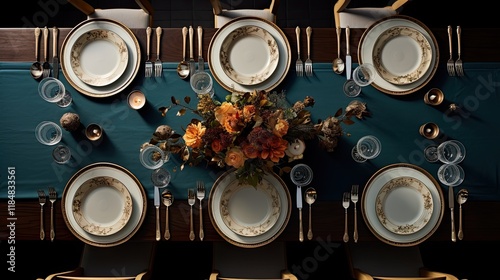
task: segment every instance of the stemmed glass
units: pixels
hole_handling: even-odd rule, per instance
[[[312,169],[306,164],[296,164],[292,169],[290,173],[291,180],[297,187],[296,199],[297,207],[299,211],[299,241],[303,242],[304,238],[303,234],[302,213],[302,196],[301,187],[309,185],[312,181],[313,175]]]
[[[353,148],[351,153],[352,157],[355,161],[360,163],[364,162],[369,159],[374,159],[380,154],[381,150],[381,144],[380,140],[376,137],[372,135],[368,135],[359,139],[357,143]]]
[[[69,92],[66,91],[63,83],[59,80],[53,77],[46,77],[39,82],[38,89],[39,95],[45,100],[51,103],[56,103],[60,107],[65,107],[69,106],[72,102],[72,98]]]

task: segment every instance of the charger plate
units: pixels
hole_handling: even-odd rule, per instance
[[[128,222],[132,213],[132,200],[129,191],[122,182],[112,177],[104,176],[100,176],[88,180],[81,185],[75,193],[72,204],[73,210],[73,215],[79,226],[91,234],[104,236],[114,234],[123,228]]]
[[[222,208],[224,203],[223,199],[230,197],[227,193],[225,195],[226,190],[235,189],[248,190],[254,186],[244,184],[238,186],[239,182],[235,175],[234,169],[227,171],[218,178],[211,189],[209,197],[208,206],[209,214],[212,224],[218,233],[228,242],[236,246],[247,248],[255,248],[268,244],[277,238],[284,230],[289,220],[291,211],[291,197],[286,185],[279,176],[273,173],[264,175],[262,186],[256,187],[272,188],[276,189],[269,192],[271,196],[277,195],[280,203],[279,212],[275,223],[260,234],[247,236],[239,234],[234,231],[225,223]],[[242,213],[240,209],[235,209],[236,205],[232,205],[229,210],[238,211],[237,217],[247,217],[250,213]],[[271,206],[267,211],[275,211],[275,207]],[[259,215],[259,220],[262,220],[263,215]],[[255,207],[262,207],[258,203]],[[269,193],[263,195],[264,196],[270,195]],[[260,212],[260,208],[255,210]]]
[[[254,17],[240,17],[232,20],[217,30],[213,36],[209,46],[207,54],[209,66],[212,74],[216,81],[225,89],[231,92],[250,92],[254,90],[261,90],[270,91],[279,85],[284,79],[290,67],[291,61],[291,50],[289,42],[283,31],[275,24],[262,18]],[[246,26],[254,26],[262,29],[269,33],[275,40],[278,47],[279,56],[276,68],[269,77],[260,83],[247,85],[233,81],[228,75],[224,69],[224,64],[221,60],[220,54],[223,49],[223,43],[233,31]]]
[[[433,210],[433,201],[432,196],[428,188],[419,180],[413,177],[399,177],[390,180],[385,184],[379,192],[376,199],[376,206],[377,216],[382,225],[390,231],[399,234],[412,234],[422,229],[429,221],[432,216]]]
[[[439,61],[439,48],[436,40],[433,34],[429,28],[421,22],[411,17],[400,15],[396,15],[379,20],[366,29],[361,38],[358,47],[358,59],[359,63],[369,63],[373,65],[377,64],[374,57],[374,53],[375,45],[379,38],[392,28],[397,27],[409,27],[419,32],[428,42],[430,46],[430,63],[427,70],[416,80],[410,83],[400,84],[390,82],[384,79],[381,75],[377,75],[371,85],[382,92],[392,95],[406,95],[417,91],[425,86],[433,77],[437,69]]]
[[[116,164],[105,162],[99,162],[87,166],[81,169],[74,174],[67,183],[62,194],[61,205],[64,220],[70,231],[80,240],[90,245],[101,247],[109,247],[121,244],[129,240],[138,230],[144,221],[147,208],[147,197],[145,191],[140,182],[130,171]],[[73,214],[73,202],[77,192],[83,184],[89,180],[103,177],[107,177],[114,178],[122,183],[127,189],[130,194],[133,210],[129,219],[122,229],[113,234],[104,236],[92,234],[83,229],[78,223]]]
[[[132,31],[126,26],[119,22],[108,19],[90,19],[82,22],[73,28],[66,37],[61,47],[61,68],[66,79],[76,90],[85,95],[93,97],[106,97],[114,95],[125,89],[133,80],[138,72],[140,65],[141,54],[139,42]],[[93,30],[106,30],[116,33],[125,43],[127,48],[128,56],[127,65],[125,71],[113,82],[106,85],[95,86],[84,82],[80,79],[72,66],[71,60],[73,47],[83,34]]]
[[[71,49],[71,67],[78,78],[85,83],[94,86],[103,86],[111,84],[119,78],[125,71],[128,63],[128,49],[126,44],[120,36],[114,32],[109,30],[96,29],[86,32],[79,37],[73,45]]]
[[[417,245],[429,238],[436,230],[441,222],[444,211],[444,197],[440,186],[434,177],[424,169],[415,165],[404,163],[399,163],[386,166],[377,171],[367,182],[363,190],[361,202],[361,208],[364,221],[372,233],[380,240],[388,244],[401,247]],[[400,178],[412,178],[421,182],[429,191],[432,198],[432,214],[426,224],[419,230],[415,232],[407,234],[398,234],[386,228],[381,222],[378,217],[377,210],[377,198],[380,192],[389,181]],[[408,211],[404,207],[401,211]]]
[[[274,73],[279,61],[279,49],[276,41],[273,36],[264,29],[256,26],[243,26],[232,31],[223,41],[220,55],[220,59],[223,66],[223,69],[227,76],[237,83],[244,85],[253,85],[258,84],[266,80]]]

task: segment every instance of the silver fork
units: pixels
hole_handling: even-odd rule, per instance
[[[45,236],[44,225],[44,218],[43,209],[44,205],[46,202],[46,196],[44,191],[40,189],[39,188],[38,193],[40,208],[40,239],[43,240],[44,240]]]
[[[190,206],[190,229],[189,238],[192,242],[195,238],[193,221],[193,206],[195,203],[195,194],[194,189],[188,189],[188,203]]]
[[[350,193],[348,192],[344,192],[343,197],[343,202],[342,204],[345,209],[345,225],[344,230],[343,241],[347,243],[349,241],[348,230],[348,213],[347,209],[349,208],[350,202]]]
[[[357,219],[357,210],[356,205],[358,201],[358,197],[359,185],[352,185],[351,192],[351,201],[353,202],[354,206],[354,232],[353,236],[354,242],[357,242],[358,238]]]
[[[147,59],[145,63],[145,77],[150,77],[152,76],[153,68],[153,64],[150,59],[150,50],[151,32],[152,32],[151,27],[147,27],[146,31],[147,37],[147,45],[146,49]]]
[[[300,57],[300,29],[298,25],[296,28],[297,47],[297,51],[298,57],[296,63],[296,75],[299,76],[303,76],[303,63]]]
[[[312,61],[310,58],[310,42],[312,31],[312,29],[309,25],[306,29],[307,41],[307,58],[305,62],[305,70],[306,76],[312,76],[313,74],[313,68]]]
[[[155,77],[161,77],[162,73],[162,63],[160,59],[160,44],[161,40],[162,28],[161,27],[157,27],[156,31],[157,41],[157,58],[154,64],[155,66]]]
[[[457,35],[457,51],[458,57],[455,63],[456,72],[458,76],[464,76],[463,66],[461,58],[461,27],[459,26],[457,26],[457,31],[456,29]]]
[[[204,237],[203,223],[202,206],[202,200],[204,199],[205,195],[205,189],[204,182],[200,181],[197,181],[197,197],[199,200],[199,220],[200,224],[199,235],[201,241],[203,241]]]
[[[49,199],[51,203],[51,213],[50,232],[50,237],[51,241],[54,241],[55,237],[54,222],[54,203],[56,202],[57,198],[57,193],[55,189],[53,187],[49,187]]]
[[[451,25],[449,25],[447,30],[448,30],[449,48],[450,59],[447,61],[447,69],[449,76],[455,76],[455,66],[454,62],[452,58],[452,29]]]

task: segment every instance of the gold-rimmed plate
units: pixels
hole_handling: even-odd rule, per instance
[[[433,212],[433,201],[431,193],[424,183],[416,178],[403,176],[389,180],[380,190],[376,198],[376,211],[378,219],[383,226],[390,231],[399,234],[412,234],[420,230],[429,222]]]
[[[270,91],[279,85],[285,78],[291,63],[291,50],[289,42],[283,31],[275,24],[262,18],[254,17],[240,17],[232,20],[216,31],[210,43],[207,54],[210,71],[217,82],[225,89],[231,92],[250,92],[254,90],[261,90]],[[278,47],[279,55],[278,64],[272,74],[264,81],[260,83],[249,85],[240,84],[232,80],[226,73],[223,67],[220,55],[222,49],[222,45],[227,36],[237,29],[246,26],[256,26],[268,32],[275,40]]]
[[[433,77],[437,69],[439,61],[439,48],[436,40],[433,34],[429,28],[421,22],[411,17],[402,15],[396,15],[379,20],[366,29],[361,38],[358,47],[358,63],[366,63],[375,64],[373,52],[375,44],[381,35],[391,28],[398,27],[407,27],[412,28],[420,32],[429,43],[430,47],[430,63],[428,69],[416,81],[405,84],[398,84],[389,82],[380,75],[377,75],[371,85],[382,92],[392,95],[406,95],[417,91],[427,85]]]
[[[220,176],[216,181],[210,191],[208,206],[209,214],[212,224],[218,233],[228,242],[236,246],[247,248],[255,248],[268,244],[277,238],[284,230],[289,220],[291,211],[291,197],[286,185],[279,176],[273,173],[264,174],[262,185],[266,188],[276,188],[270,193],[276,193],[280,201],[280,206],[276,222],[261,234],[248,236],[239,234],[228,227],[224,219],[221,209],[223,202],[223,198],[228,196],[224,194],[227,189],[233,188],[238,185],[239,181],[236,177],[234,170],[229,170]],[[249,189],[254,187],[250,185],[243,185],[239,188]],[[249,213],[239,213],[238,217],[245,217]],[[275,207],[270,207],[272,212]]]
[[[85,181],[76,191],[74,196],[72,205],[73,209],[73,215],[78,225],[86,231],[92,234],[104,236],[114,234],[123,228],[128,222],[132,213],[132,200],[129,191],[122,182],[115,178],[107,176],[98,176]]]
[[[279,49],[276,41],[272,35],[263,28],[256,26],[249,25],[237,28],[227,35],[222,43],[220,55],[220,59],[223,69],[227,76],[237,83],[244,85],[253,85],[261,83],[268,79],[275,71],[279,61]]]
[[[267,180],[263,180],[261,184],[257,185],[256,187],[249,185],[238,184],[238,181],[233,181],[225,189],[222,194],[220,208],[221,216],[226,226],[234,232],[240,235],[247,236],[257,236],[263,234],[272,228],[276,223],[280,215],[281,201],[277,188],[273,186]]]
[[[385,80],[391,83],[399,85],[410,84],[420,79],[428,71],[431,64],[432,56],[432,50],[429,42],[425,36],[419,31],[413,28],[406,26],[396,26],[388,29],[380,34],[373,48],[373,63],[379,75]]]
[[[111,30],[99,29],[95,29],[84,33],[76,40],[71,49],[71,66],[76,76],[85,83],[92,86],[106,86],[116,81],[125,71],[128,63],[128,49],[126,44],[120,36]]]
[[[63,217],[68,229],[80,240],[90,245],[101,247],[107,247],[119,245],[129,240],[138,230],[142,224],[145,218],[147,207],[147,197],[145,191],[140,182],[132,173],[123,167],[116,164],[105,162],[97,162],[89,165],[81,169],[74,174],[67,183],[62,194],[61,204]],[[107,177],[114,178],[122,183],[127,189],[130,194],[133,210],[129,219],[122,229],[111,235],[95,235],[84,230],[77,222],[73,213],[73,202],[77,192],[84,183],[92,179],[101,177]]]
[[[388,244],[396,246],[414,246],[428,239],[436,230],[441,222],[444,211],[444,197],[440,185],[432,175],[421,167],[412,164],[404,163],[398,163],[389,165],[380,169],[372,175],[366,184],[363,190],[361,202],[361,209],[364,221],[372,233],[380,240]],[[402,234],[396,233],[386,228],[379,219],[377,212],[377,198],[380,192],[388,182],[398,178],[413,178],[421,182],[429,191],[432,197],[432,213],[427,223],[419,230],[415,232],[407,234]]]

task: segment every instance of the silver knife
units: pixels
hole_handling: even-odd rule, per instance
[[[449,186],[449,191],[448,196],[449,206],[451,214],[451,240],[456,243],[455,223],[454,222],[454,194],[453,187],[451,186]]]
[[[346,28],[346,76],[347,80],[349,80],[351,79],[351,75],[352,59],[350,53],[350,47],[349,43],[350,39],[350,29],[348,25]]]
[[[203,30],[201,26],[198,26],[197,28],[198,40],[198,71],[204,71],[204,60],[202,56],[202,52],[203,38]]]
[[[196,69],[196,67],[194,57],[193,44],[193,40],[194,40],[193,36],[194,31],[192,26],[190,26],[189,29],[189,36],[190,46],[189,44],[190,52],[190,61],[189,59],[190,74],[191,76],[195,73]]]
[[[59,69],[58,50],[58,29],[57,27],[53,27],[53,77],[57,79],[58,79]]]
[[[160,192],[159,187],[154,186],[154,205],[156,209],[156,241],[158,241],[161,239],[160,234],[160,227],[159,216],[160,198]]]
[[[303,242],[304,238],[303,232],[302,213],[302,197],[301,186],[297,185],[297,190],[296,199],[297,207],[299,211],[299,241],[302,242]]]

